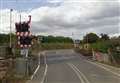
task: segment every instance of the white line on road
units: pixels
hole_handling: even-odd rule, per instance
[[[43,78],[41,82],[42,83],[44,83],[45,78],[47,74],[48,67],[47,63],[46,66],[45,71],[43,77]]]
[[[90,83],[84,74],[74,65],[70,63],[67,64],[74,70],[74,71],[77,75],[81,82],[82,83]]]
[[[36,69],[31,77],[31,81],[39,69],[40,67],[40,53],[38,54],[39,58],[38,61],[39,59],[38,64],[38,65]]]
[[[35,75],[40,67],[40,66],[39,64],[35,71],[31,77],[31,81]]]
[[[45,70],[42,81],[40,82],[43,83],[44,83],[46,75],[47,75],[48,67],[47,63],[46,56],[44,58],[44,62],[46,66]]]
[[[73,66],[69,63],[68,62],[68,67],[69,65],[71,69],[72,67],[72,69],[76,74],[81,82],[82,83],[84,83],[84,81],[81,76],[78,72],[78,71],[75,70]]]
[[[72,64],[75,69],[79,72],[86,82],[86,83],[90,83],[87,78],[76,66]]]
[[[118,73],[116,73],[111,70],[100,65],[96,63],[94,63],[90,61],[85,60],[87,61],[85,62],[87,62],[94,65],[104,69],[109,72],[110,72],[119,77],[120,77],[120,74]]]

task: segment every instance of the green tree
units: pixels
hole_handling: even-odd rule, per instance
[[[0,34],[0,45],[8,45],[10,40],[10,35],[8,34]],[[16,36],[13,34],[11,34],[12,42],[12,44],[14,44],[16,40]]]
[[[101,39],[104,40],[109,40],[111,38],[106,34],[102,34],[104,33],[100,34],[101,35]]]
[[[83,39],[84,43],[93,43],[98,42],[96,41],[100,38],[99,37],[97,34],[93,33],[89,33],[85,35]]]
[[[0,34],[0,45],[3,45],[8,43],[9,41],[9,35],[5,34]]]
[[[111,41],[112,48],[120,47],[120,37],[114,37],[112,39],[111,37],[110,43]]]
[[[67,37],[59,36],[54,37],[56,36],[40,36],[42,37],[42,41],[41,39],[42,43],[72,43],[73,42],[71,38]],[[39,35],[38,37],[40,37]]]

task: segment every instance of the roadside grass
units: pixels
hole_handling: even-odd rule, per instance
[[[73,44],[71,43],[45,43],[41,44],[42,51],[43,50],[47,50],[60,49],[69,49],[73,48]]]

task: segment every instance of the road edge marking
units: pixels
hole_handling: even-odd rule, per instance
[[[41,82],[39,83],[44,83],[45,78],[47,74],[48,69],[48,65],[46,63],[46,65],[43,77]]]
[[[102,66],[96,63],[94,63],[90,61],[86,61],[88,60],[85,61],[96,66],[102,68],[107,71],[119,77],[120,77],[120,74],[114,72],[109,69]]]
[[[70,68],[74,71],[81,82],[81,83],[85,83],[82,77],[78,72],[73,66],[71,63],[67,63]]]
[[[75,66],[76,65],[70,64],[78,71],[85,81],[85,83],[90,83],[86,76]]]
[[[30,79],[31,80],[32,80],[40,67],[40,51],[38,54],[39,58],[38,61],[39,59],[38,64],[38,65],[36,69]]]
[[[42,81],[39,83],[44,83],[46,75],[47,75],[48,67],[46,58],[46,54],[44,58],[45,66],[46,66],[45,69]],[[44,53],[45,53],[45,52],[44,51]]]
[[[39,64],[31,77],[32,78],[30,79],[31,81],[39,69],[40,67],[40,66]]]

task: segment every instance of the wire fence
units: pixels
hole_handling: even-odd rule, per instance
[[[19,80],[20,82],[21,83],[23,83],[22,80],[24,81],[25,80],[29,80],[31,75],[32,75],[38,66],[39,64],[39,58],[37,57],[30,57],[26,58],[21,57],[17,58],[11,60],[9,59],[5,61],[8,62],[7,69],[6,73],[3,77],[3,78],[0,79],[0,83],[20,83],[18,82]]]
[[[24,56],[12,58],[12,56],[10,59],[10,55],[14,56],[12,55],[14,54],[9,53],[12,52],[12,48],[11,50],[8,46],[0,46],[0,65],[1,63],[0,70],[0,75],[1,73],[0,77],[1,77],[0,79],[0,83],[9,83],[17,79],[17,80],[21,79],[25,80],[23,79],[28,79],[29,77],[30,76],[31,76],[37,67],[38,65],[39,59],[38,57],[34,57],[30,56],[32,57],[26,57],[28,58],[22,57]],[[20,54],[18,55],[20,56]]]
[[[14,70],[14,75],[17,77],[22,78],[24,78],[22,77],[28,78],[26,77],[32,75],[35,70],[37,67],[39,63],[38,64],[39,60],[38,57],[31,57],[27,58],[16,58],[14,61],[14,66],[13,70],[14,68],[13,72]]]

